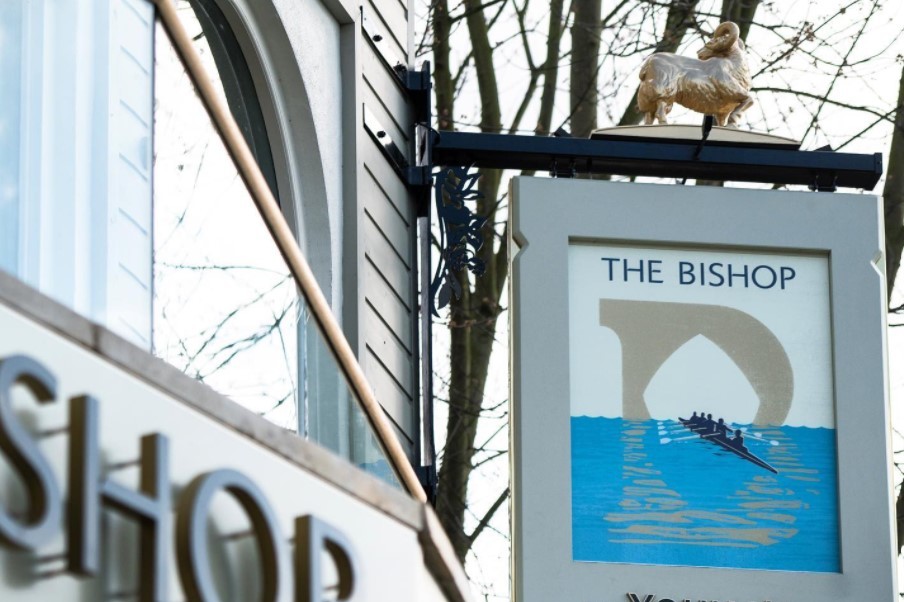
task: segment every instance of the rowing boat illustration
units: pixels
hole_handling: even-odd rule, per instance
[[[777,470],[766,462],[750,452],[742,442],[735,443],[723,433],[718,431],[713,431],[709,425],[682,418],[678,418],[681,424],[705,440],[715,444],[730,452],[771,472],[778,474]]]

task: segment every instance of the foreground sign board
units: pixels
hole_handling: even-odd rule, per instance
[[[828,600],[890,600],[896,596],[888,408],[886,388],[884,286],[880,202],[869,196],[519,178],[512,183],[513,495],[515,600],[521,602],[566,599],[578,602],[655,601],[812,602]]]
[[[417,502],[337,458],[254,415],[123,341],[0,273],[0,601],[20,601],[126,599],[147,602],[241,600],[321,602],[324,598],[347,602],[374,600],[424,601],[467,600],[459,567],[447,563],[451,546],[436,534],[435,518]],[[48,318],[46,323],[27,314],[29,307]]]

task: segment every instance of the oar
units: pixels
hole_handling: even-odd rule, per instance
[[[695,440],[699,438],[695,435],[686,437],[674,438],[674,439],[666,437],[660,438],[660,444],[666,444],[677,441]]]
[[[678,423],[676,423],[676,424],[665,427],[659,427],[661,428],[665,428],[671,430],[682,430],[686,428],[687,428],[684,424]]]
[[[769,445],[776,446],[780,445],[778,441],[762,439],[760,434],[759,438],[758,436],[754,434],[749,437],[744,436],[744,442],[755,441],[762,443],[768,443]],[[705,438],[709,438],[715,436],[719,434],[717,431],[713,433],[709,433],[701,434],[700,436]],[[728,429],[732,431],[737,429]],[[741,429],[743,433],[747,432]],[[728,439],[727,435],[726,437],[727,441]]]
[[[776,440],[764,439],[761,433],[749,433],[746,427],[740,429],[745,435],[745,442],[753,441],[760,443],[768,444],[772,446],[779,446],[780,442],[776,441]],[[749,438],[747,435],[749,434]]]
[[[745,442],[753,441],[753,442],[771,445],[772,446],[779,446],[780,442],[773,440],[765,439],[758,437],[754,435],[753,437],[745,437]]]

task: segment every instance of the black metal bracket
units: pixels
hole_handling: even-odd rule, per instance
[[[442,228],[457,234],[449,239],[451,247],[443,247],[444,259],[450,265],[437,270],[448,289],[436,284],[438,276],[434,277],[434,294],[442,293],[441,308],[448,294],[455,294],[455,286],[446,273],[453,263],[460,268],[476,269],[459,254],[457,229],[473,222],[456,212],[464,211],[467,194],[459,200],[439,201],[450,181],[472,182],[467,167],[538,171],[549,170],[552,177],[574,177],[577,173],[678,178],[683,184],[688,178],[806,186],[815,191],[834,191],[839,187],[873,189],[883,174],[881,153],[867,154],[840,153],[826,149],[803,151],[794,148],[707,141],[714,122],[711,116],[704,117],[701,140],[627,138],[591,139],[574,138],[560,130],[552,137],[437,131],[430,129],[430,64],[426,62],[418,72],[398,64],[392,68],[410,100],[413,113],[414,147],[408,154],[414,157],[413,165],[399,159],[401,153],[377,133],[376,137],[410,190],[418,198],[419,215],[429,215],[429,198],[431,185],[435,193],[435,205]]]
[[[484,196],[478,189],[477,184],[481,174],[469,172],[469,167],[446,167],[436,173],[434,191],[435,209],[438,220],[440,256],[430,287],[431,314],[438,317],[438,310],[449,304],[453,296],[457,299],[462,296],[462,286],[457,275],[466,269],[479,278],[485,271],[485,264],[476,254],[484,243],[481,231],[487,219],[472,212],[467,203],[479,201]]]
[[[714,125],[715,120],[713,115],[705,115],[702,124],[701,138],[697,146],[693,159],[698,161]]]
[[[555,162],[559,165],[569,165],[573,162],[578,173],[611,174],[668,178],[692,178],[809,186],[815,182],[825,186],[832,181],[836,187],[873,189],[882,175],[882,155],[798,150],[709,142],[698,152],[698,140],[601,140],[455,132],[438,132],[433,148],[433,162],[437,165],[468,165],[492,168],[543,171]]]
[[[400,51],[399,46],[391,43],[392,33],[388,30],[379,27],[382,23],[379,18],[371,19],[369,10],[364,4],[360,8],[360,24],[362,32],[374,49],[377,55],[384,64],[387,69],[391,71],[398,65],[404,65],[406,57]]]
[[[553,177],[572,177],[577,173],[613,174],[687,179],[729,180],[788,185],[805,185],[816,191],[834,191],[840,186],[872,190],[882,175],[882,157],[880,153],[870,155],[735,144],[707,141],[711,124],[704,122],[701,140],[599,140],[564,137],[545,137],[433,131],[418,123],[418,165],[406,172],[409,187],[423,194],[433,177],[435,208],[445,240],[441,242],[441,261],[436,270],[431,288],[431,310],[435,312],[462,292],[455,273],[466,268],[478,276],[482,271],[475,254],[482,242],[477,235],[481,218],[470,212],[465,203],[476,198],[470,192],[477,177],[468,173],[469,168],[481,167],[540,171],[549,169]],[[449,185],[462,186],[462,190],[450,191]]]
[[[838,184],[837,173],[831,172],[822,174],[818,173],[814,174],[812,183],[809,186],[809,190],[819,192],[836,192]],[[830,145],[826,145],[815,150],[814,152],[835,152]]]
[[[694,153],[693,160],[698,160],[704,148],[714,125],[715,120],[713,115],[705,115],[701,127],[701,138]],[[680,185],[685,185],[687,181],[686,177],[680,181]]]
[[[809,184],[809,190],[819,192],[835,192],[837,189],[837,174],[832,173],[826,174],[815,173],[811,184]]]
[[[430,77],[431,73],[431,63],[425,60],[420,70],[410,70],[403,65],[396,65],[393,69],[400,84],[408,95],[413,113],[414,129],[414,147],[411,151],[415,163],[401,169],[401,175],[410,191],[414,194],[418,208],[418,217],[427,216],[432,180],[432,151],[435,133],[430,126],[432,115],[430,107],[432,85]]]
[[[558,159],[553,159],[550,171],[550,177],[557,178],[574,178],[577,174],[575,162],[573,160],[566,163],[567,167],[560,165]]]

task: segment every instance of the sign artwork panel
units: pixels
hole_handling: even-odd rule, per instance
[[[827,256],[584,244],[569,246],[569,319],[573,561],[586,561],[840,573],[836,451],[828,266]]]

